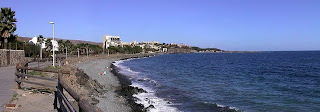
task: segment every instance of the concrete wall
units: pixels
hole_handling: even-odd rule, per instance
[[[4,49],[0,49],[0,67],[11,66],[16,65],[20,60],[24,60],[25,59],[25,55],[24,50],[12,50]]]

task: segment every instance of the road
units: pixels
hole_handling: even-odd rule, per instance
[[[3,111],[4,109],[5,104],[9,103],[15,91],[14,90],[14,80],[15,76],[14,75],[16,66],[10,66],[8,67],[0,67],[0,111]],[[52,65],[51,64],[47,62],[44,62],[39,64],[41,65],[39,66],[44,67],[48,65]],[[29,63],[29,67],[35,67],[39,65],[35,62],[33,63]]]

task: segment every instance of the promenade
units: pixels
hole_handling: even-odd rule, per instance
[[[9,103],[15,91],[14,90],[14,75],[16,66],[10,66],[8,67],[0,67],[0,111],[3,111],[4,109],[5,104]],[[36,62],[32,62],[34,63],[29,63],[29,67],[34,67],[38,66]],[[45,62],[39,64],[41,65],[39,66],[43,67],[52,64]]]

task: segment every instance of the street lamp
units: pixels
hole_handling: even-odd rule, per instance
[[[51,44],[53,45],[53,68],[55,65],[55,45]],[[50,21],[52,22],[48,22],[53,25],[53,42],[54,40],[54,22]]]

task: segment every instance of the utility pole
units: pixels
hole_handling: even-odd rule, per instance
[[[77,48],[78,54],[78,58],[79,56],[79,48]]]
[[[108,57],[109,55],[109,49],[107,49]]]
[[[67,56],[68,50],[66,46],[66,48],[66,58],[67,60]]]
[[[42,44],[40,47],[40,60],[42,60]]]
[[[88,56],[88,46],[87,48],[87,58]]]
[[[105,52],[105,47],[103,47],[103,53],[102,54],[106,53]]]

